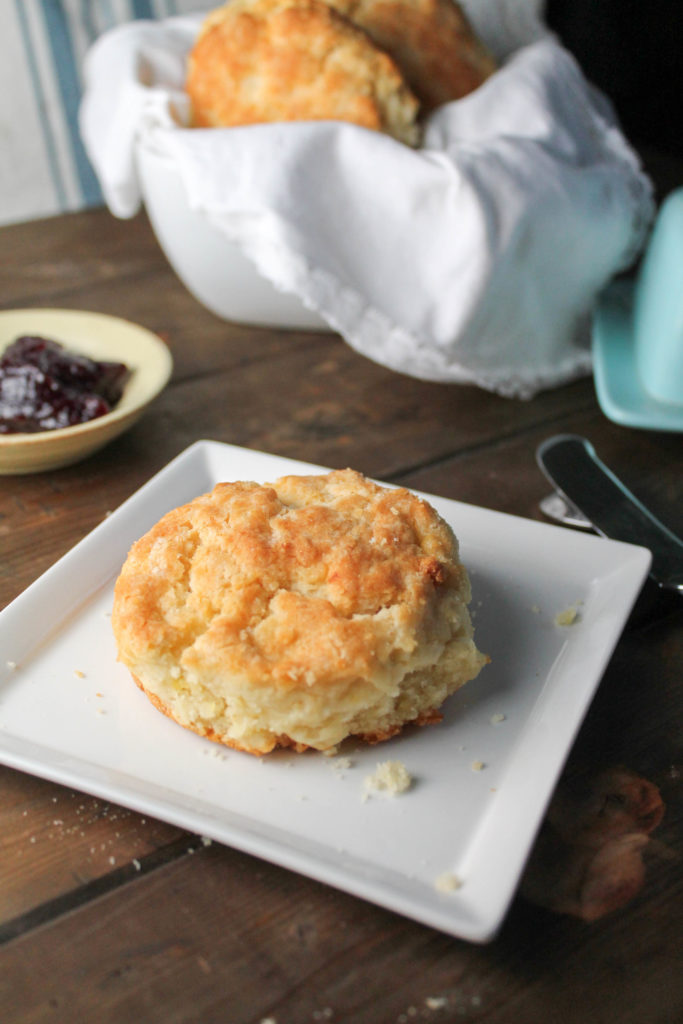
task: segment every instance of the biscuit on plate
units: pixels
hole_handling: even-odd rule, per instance
[[[422,106],[421,112],[425,114],[441,104],[459,99],[478,88],[496,69],[494,58],[475,33],[460,6],[453,0],[325,0],[348,19],[368,33],[371,39],[394,59]]]
[[[283,121],[322,120],[341,120],[386,133],[412,146],[418,142],[417,118],[419,106],[393,59],[372,43],[370,37],[321,0],[233,0],[207,15],[189,56],[186,81],[195,126],[219,127]]]
[[[212,491],[167,514],[133,546],[116,583],[112,623],[120,659],[157,708],[187,728],[229,746],[259,755],[280,747],[331,749],[350,735],[375,743],[399,732],[404,725],[439,721],[442,702],[477,673],[489,659],[476,649],[468,608],[471,587],[452,531],[429,504],[406,490],[381,487],[351,469],[322,475],[284,477],[267,486],[249,482],[219,483]]]

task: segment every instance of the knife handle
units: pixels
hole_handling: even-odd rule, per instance
[[[538,447],[536,455],[539,466],[558,492],[576,507],[590,520],[597,532],[606,537],[648,548],[652,554],[651,575],[660,586],[683,593],[683,542],[653,515],[625,486],[597,456],[593,447],[586,439],[577,435],[563,434],[549,438]]]

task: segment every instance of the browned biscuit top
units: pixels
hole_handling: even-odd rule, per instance
[[[219,484],[212,492],[166,515],[132,549],[116,585],[114,626],[123,659],[135,665],[149,657],[213,672],[238,676],[254,683],[285,686],[371,677],[382,672],[382,664],[403,654],[409,659],[425,631],[449,638],[454,624],[446,621],[440,627],[438,606],[451,590],[469,597],[466,575],[457,558],[457,545],[449,527],[428,504],[406,491],[381,488],[349,469],[321,477],[285,477],[272,486],[244,483]]]
[[[444,103],[461,98],[479,87],[496,69],[494,58],[474,32],[461,7],[453,0],[325,0],[354,24],[364,29],[377,45],[393,57],[422,106],[423,114]]]
[[[472,593],[453,532],[432,506],[407,490],[381,487],[353,470],[317,475],[284,477],[269,485],[250,482],[220,483],[211,491],[168,513],[131,548],[115,586],[112,623],[120,658],[158,709],[199,734],[252,753],[266,753],[278,745],[327,750],[352,734],[375,742],[399,732],[406,723],[434,722],[445,699],[478,674],[488,659],[476,649],[467,604]]]
[[[192,103],[194,123],[198,126],[231,126],[280,121],[333,119],[348,121],[370,129],[382,131],[412,145],[416,143],[418,104],[393,59],[372,43],[368,35],[321,0],[234,0],[208,15],[188,59],[186,87]]]

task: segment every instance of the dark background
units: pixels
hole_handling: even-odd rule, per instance
[[[683,45],[683,0],[547,0],[546,21],[567,49],[574,54],[588,79],[610,97],[618,113],[624,133],[636,148],[655,147],[677,157],[683,155],[683,79],[681,72]]]

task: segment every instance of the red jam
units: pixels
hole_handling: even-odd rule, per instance
[[[5,350],[0,361],[0,434],[31,433],[61,428],[89,421],[110,412],[120,399],[130,375],[130,369],[123,363],[95,361],[85,356],[71,352],[58,342],[38,337],[25,336],[17,339]]]

